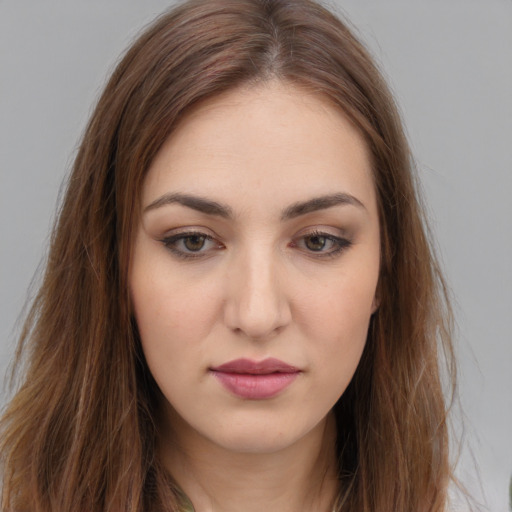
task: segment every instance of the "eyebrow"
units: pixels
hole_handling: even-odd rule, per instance
[[[151,210],[167,205],[176,203],[206,214],[218,216],[224,218],[233,218],[233,211],[229,206],[221,204],[215,201],[198,196],[179,193],[170,193],[162,196],[157,199],[144,208],[144,213]],[[358,198],[346,193],[337,193],[333,194],[316,197],[306,201],[294,203],[285,209],[281,216],[281,220],[289,220],[305,214],[329,208],[340,205],[350,205],[365,209],[364,205]]]
[[[340,205],[350,205],[367,210],[363,203],[355,197],[346,193],[336,193],[334,194],[317,197],[303,202],[298,202],[291,205],[284,210],[281,219],[286,220],[292,219],[305,214],[329,208]]]
[[[208,199],[197,196],[179,193],[170,193],[162,196],[154,201],[144,208],[144,213],[151,210],[167,205],[177,203],[187,207],[209,215],[214,215],[226,218],[233,217],[233,213],[230,207]]]

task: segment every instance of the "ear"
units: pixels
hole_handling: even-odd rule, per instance
[[[380,296],[379,298],[377,294],[374,297],[373,302],[372,300],[371,311],[372,315],[377,311],[380,305]]]
[[[379,279],[379,281],[377,285],[374,297],[372,302],[371,309],[371,314],[373,315],[378,309],[381,303],[381,279]]]

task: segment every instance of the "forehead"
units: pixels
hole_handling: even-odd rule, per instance
[[[354,195],[363,202],[373,204],[375,197],[369,153],[363,138],[346,116],[321,96],[311,94],[296,86],[276,81],[233,90],[202,103],[184,118],[160,150],[150,168],[144,184],[142,202],[143,206],[151,203],[162,193],[179,192],[206,195],[226,203],[248,207],[251,201],[270,206],[277,201],[283,203],[306,199],[310,196],[344,192]]]

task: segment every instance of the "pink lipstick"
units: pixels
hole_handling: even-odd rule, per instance
[[[227,390],[239,397],[250,400],[260,400],[272,398],[289,386],[298,376],[302,372],[297,368],[274,358],[269,358],[262,361],[255,361],[247,359],[240,359],[234,360],[210,369],[213,374]]]

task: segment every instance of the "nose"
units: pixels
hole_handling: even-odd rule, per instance
[[[233,331],[254,340],[260,340],[271,337],[284,329],[291,320],[290,302],[285,289],[284,282],[285,277],[278,264],[277,257],[267,254],[263,251],[241,254],[237,260],[230,263],[228,274],[227,298],[225,304],[225,324]]]

